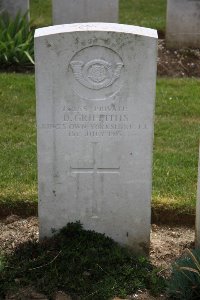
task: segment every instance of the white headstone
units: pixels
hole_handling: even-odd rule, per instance
[[[21,15],[25,15],[29,10],[29,0],[0,0],[0,11],[7,12],[10,16],[14,18],[19,12]],[[29,12],[27,16],[29,20]]]
[[[132,247],[136,252],[148,252],[150,235],[152,167],[152,154],[157,46],[157,31],[149,29],[125,25],[99,23],[89,23],[54,26],[36,30],[35,45],[37,99],[38,157],[39,181],[39,204],[40,238],[51,235],[52,228],[58,229],[70,222],[80,221],[86,229],[90,229],[106,234],[118,242]]]
[[[52,4],[53,8],[53,25],[62,24],[76,23],[89,22],[118,22],[119,0],[53,0]]]
[[[200,0],[167,0],[167,19],[166,38],[167,46],[170,48],[183,48],[187,47],[194,48],[200,48]]]
[[[196,247],[200,248],[200,146],[199,148],[199,156],[198,173],[198,177],[197,192],[197,196],[196,213]]]

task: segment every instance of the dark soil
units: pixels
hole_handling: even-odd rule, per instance
[[[183,225],[188,226],[190,227],[195,225],[195,211],[192,211],[192,208],[190,211],[186,212],[181,212],[183,211],[178,212],[175,208],[171,207],[163,207],[165,206],[158,207],[154,206],[151,210],[152,215],[151,220],[152,225],[153,223],[161,225],[171,225],[175,226],[185,224]]]
[[[18,65],[12,65],[6,66],[2,65],[4,66],[0,66],[0,72],[16,73],[20,73],[29,74],[36,72],[35,71],[34,65],[28,65],[24,66]]]
[[[200,77],[200,49],[186,49],[174,50],[170,50],[166,48],[165,40],[159,40],[158,45],[158,75],[160,76],[179,77]]]

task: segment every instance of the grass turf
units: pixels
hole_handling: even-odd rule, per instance
[[[39,27],[50,26],[52,23],[52,9],[51,0],[30,0],[30,6],[31,22],[34,28],[35,27]]]
[[[153,207],[162,207],[174,210],[178,209],[182,213],[194,213],[195,209],[197,174],[198,148],[200,129],[200,116],[199,83],[199,79],[158,79],[157,86],[156,114],[155,123],[154,163],[153,168]],[[12,74],[1,73],[0,76],[1,87],[0,92],[0,120],[1,124],[0,141],[0,206],[1,214],[9,212],[16,212],[24,214],[29,214],[36,211],[37,195],[36,148],[36,139],[34,79],[34,75]]]
[[[179,212],[194,213],[195,209],[197,177],[198,153],[200,130],[200,112],[199,89],[199,80],[195,79],[159,79],[157,86],[156,116],[155,123],[154,163],[153,172],[153,206],[171,207],[174,209],[178,208]]]
[[[145,27],[154,28],[162,32],[166,31],[165,30],[166,16],[166,0],[150,0],[152,1],[146,0],[121,0],[120,3],[120,23],[140,26]]]
[[[165,31],[166,7],[166,0],[120,0],[120,12],[119,19],[120,23],[129,24],[146,27],[154,28],[160,31]],[[51,0],[31,0],[31,18],[34,26],[37,27],[49,26],[52,22],[52,15]]]
[[[28,75],[2,74],[1,72],[0,77],[1,86],[0,93],[0,100],[1,104],[0,109],[0,122],[1,126],[0,137],[0,170],[0,202],[3,208],[7,207],[11,211],[15,209],[15,205],[27,202],[30,206],[30,203],[36,203],[37,198],[36,185],[36,140],[35,117],[35,105],[34,82],[34,77]]]

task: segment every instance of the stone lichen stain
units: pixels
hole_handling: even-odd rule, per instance
[[[51,48],[53,46],[48,42],[50,41],[46,40],[46,44],[47,48]]]

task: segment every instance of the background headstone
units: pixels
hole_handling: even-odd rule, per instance
[[[119,0],[53,0],[52,4],[53,6],[53,25],[62,24],[76,23],[87,22],[107,22],[116,23],[118,22]]]
[[[167,0],[167,18],[166,39],[167,47],[172,48],[185,48],[183,47],[200,48],[200,0]]]
[[[197,196],[196,213],[196,244],[195,242],[196,246],[196,247],[200,248],[200,146],[199,149],[199,156],[198,173],[198,177],[197,192]]]
[[[98,23],[89,23],[85,24],[73,24],[49,27],[36,30],[35,45],[37,99],[38,157],[39,181],[39,204],[40,238],[51,235],[51,228],[59,229],[69,222],[80,221],[86,229],[90,229],[106,234],[118,242],[129,246],[137,252],[148,253],[150,235],[152,168],[153,123],[156,74],[157,34],[156,30],[125,25]]]
[[[14,18],[19,12],[23,15],[29,11],[29,0],[0,0],[0,11],[7,12],[10,16]],[[27,18],[30,19],[29,14],[28,12]]]

